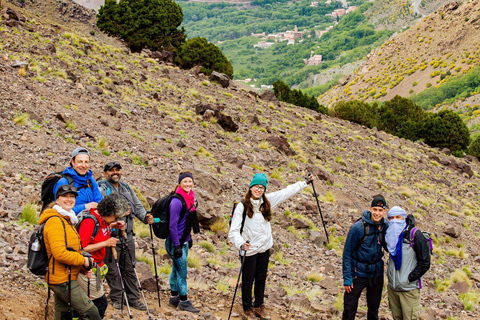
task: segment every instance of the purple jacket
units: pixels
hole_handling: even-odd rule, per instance
[[[175,246],[180,246],[180,240],[184,232],[186,224],[187,215],[186,213],[180,222],[179,220],[182,209],[182,201],[176,198],[172,198],[169,208],[170,216],[169,227],[170,233],[169,237]],[[191,238],[191,235],[189,234],[184,242],[188,242]]]

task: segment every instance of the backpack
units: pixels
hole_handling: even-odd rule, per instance
[[[41,196],[42,206],[41,213],[47,205],[55,200],[55,196],[53,192],[55,186],[58,181],[62,178],[67,178],[68,184],[73,186],[74,184],[73,178],[69,174],[65,174],[62,172],[54,172],[47,175],[47,176],[42,183],[41,190]],[[82,186],[76,190],[84,188],[89,187],[93,189],[92,185],[89,179],[87,186]]]
[[[169,207],[172,199],[175,198],[179,199],[182,203],[182,209],[179,220],[181,220],[186,216],[187,210],[185,201],[181,195],[172,191],[171,193],[164,197],[157,200],[152,206],[150,212],[154,218],[155,223],[152,226],[155,236],[161,239],[166,239],[170,235],[169,224],[170,220],[170,216]]]
[[[425,239],[425,240],[428,244],[430,250],[430,254],[434,253],[433,252],[433,240],[431,236],[431,233],[425,231],[421,231],[415,227],[411,229],[410,236],[410,247],[412,247],[414,243],[414,237],[416,232],[418,231],[422,233]]]
[[[98,233],[100,226],[99,220],[98,219],[94,214],[90,213],[89,209],[86,209],[81,212],[77,215],[78,221],[75,226],[77,232],[79,231],[81,223],[86,219],[91,219],[93,220],[95,225],[94,228],[90,241],[92,241]]]
[[[30,237],[28,248],[28,254],[27,267],[33,274],[41,276],[45,276],[48,272],[50,258],[53,256],[48,257],[44,240],[44,228],[46,223],[52,216],[34,230]],[[65,224],[62,218],[58,217],[61,221],[64,229],[65,242],[67,245],[67,239],[66,235]]]
[[[241,226],[240,230],[240,234],[244,233],[243,232],[245,222],[246,218],[246,214],[245,205],[243,210]],[[231,212],[230,214],[229,227],[231,227],[231,225],[233,218],[234,212],[239,202],[237,201],[235,201]],[[243,205],[243,200],[242,203]]]

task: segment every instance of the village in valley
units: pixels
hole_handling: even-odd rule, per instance
[[[299,31],[296,25],[293,30],[290,30],[283,32],[267,34],[264,32],[256,34],[252,33],[251,36],[261,39],[257,44],[253,45],[254,48],[265,49],[269,48],[277,43],[286,41],[288,45],[294,45],[303,42],[305,37],[309,38],[312,36],[310,31],[308,30]],[[324,34],[333,29],[334,25],[337,24],[340,17],[344,16],[358,9],[358,6],[350,6],[346,0],[337,0],[342,3],[342,8],[336,9],[330,13],[325,14],[333,18],[334,24],[322,30],[315,30],[315,38],[321,38]],[[322,63],[322,55],[311,51],[310,57],[303,60],[306,65],[316,66]],[[312,1],[309,7],[319,7],[319,2],[317,1]],[[271,89],[274,87],[270,85],[262,85],[260,89]],[[248,84],[253,79],[245,79],[243,80],[238,80]],[[327,0],[325,4],[330,5],[333,0]],[[256,87],[253,83],[252,87]],[[257,81],[254,78],[253,81]]]

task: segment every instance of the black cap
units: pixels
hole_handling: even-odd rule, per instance
[[[114,168],[114,167],[118,167],[119,169],[123,169],[122,168],[119,162],[115,161],[114,161],[107,163],[104,167],[104,172],[107,171],[108,171]]]
[[[74,186],[69,184],[64,184],[66,185],[60,185],[57,190],[56,194],[56,198],[57,198],[63,195],[70,193],[74,194],[76,198],[78,195],[77,190]]]
[[[387,203],[385,199],[381,196],[377,196],[372,200],[371,207],[380,207],[384,209],[387,207]]]

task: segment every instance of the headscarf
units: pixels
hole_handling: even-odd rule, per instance
[[[393,206],[388,212],[388,217],[400,215],[404,218],[403,220],[399,219],[393,219],[388,221],[389,226],[387,230],[385,239],[387,244],[387,248],[391,256],[395,263],[395,269],[399,270],[401,266],[402,257],[401,253],[402,251],[403,237],[403,232],[406,227],[406,211],[398,206]]]

